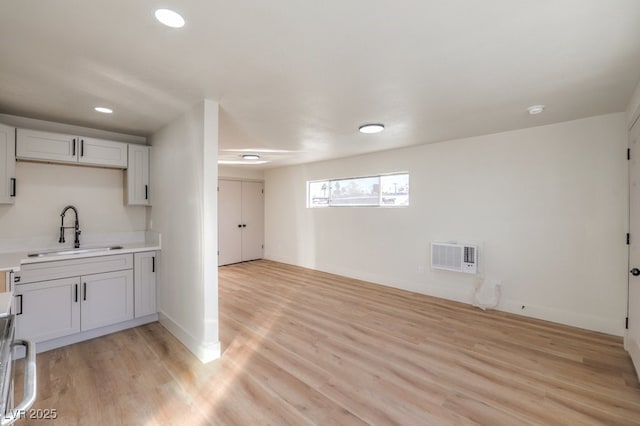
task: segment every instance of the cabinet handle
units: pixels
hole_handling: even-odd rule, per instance
[[[86,301],[87,299],[87,291],[86,282],[84,282],[83,285],[83,300]]]
[[[76,140],[75,137],[72,141],[72,156],[74,156],[75,158],[76,152]]]
[[[247,228],[245,227],[248,225],[244,224],[242,226],[243,228]]]
[[[19,308],[19,312],[16,313],[16,315],[22,315],[23,313],[23,295],[16,295],[16,298],[20,297]]]
[[[84,141],[85,140],[81,139],[80,144],[80,156],[82,157],[84,154]]]
[[[145,200],[148,200],[148,185],[145,185]]]
[[[75,284],[75,303],[79,302],[78,301],[78,284]]]
[[[242,224],[238,224],[238,228],[242,228]]]
[[[152,272],[155,273],[155,256],[153,256],[152,259]]]
[[[17,196],[16,195],[16,185],[17,179],[15,178],[11,178],[11,182],[12,188],[10,196],[13,197]]]

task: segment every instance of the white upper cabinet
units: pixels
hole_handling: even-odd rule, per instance
[[[15,158],[15,128],[0,124],[0,204],[13,204],[15,199],[16,193]]]
[[[27,159],[43,161],[68,162],[74,163],[77,162],[77,155],[78,141],[76,136],[37,131],[21,129],[17,129],[16,158],[21,159]]]
[[[150,159],[150,146],[130,144],[128,146],[128,167],[126,173],[126,183],[127,187],[126,202],[129,205],[151,205],[151,197],[149,181],[150,181],[150,169],[149,165]]]
[[[71,135],[23,129],[17,129],[16,158],[30,160],[93,165],[106,167],[127,168],[127,144],[125,143],[97,139]]]
[[[104,166],[108,166],[118,168],[127,168],[127,144],[125,143],[83,137],[78,139],[80,140],[80,144],[78,162],[85,164]]]

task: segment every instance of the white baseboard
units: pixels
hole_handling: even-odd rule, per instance
[[[221,346],[219,341],[211,343],[206,342],[202,342],[197,339],[188,332],[174,320],[164,312],[159,312],[159,323],[163,326],[182,343],[204,364],[217,359],[221,356]]]
[[[640,378],[640,341],[633,340],[629,337],[627,332],[624,339],[624,346],[631,358],[635,368],[639,380]]]
[[[447,285],[437,285],[437,283],[411,282],[412,283],[395,282],[391,279],[374,274],[351,270],[340,266],[332,265],[320,268],[314,265],[305,265],[288,258],[273,256],[269,256],[268,260],[294,265],[352,278],[409,291],[463,303],[472,304],[473,287],[467,283],[455,286]],[[619,336],[623,336],[624,328],[622,318],[618,321],[550,307],[525,304],[524,310],[521,303],[511,300],[502,299],[496,309],[502,311],[524,316]]]
[[[618,336],[624,336],[624,322],[622,317],[617,321],[605,318],[568,311],[545,306],[540,306],[525,304],[523,310],[523,304],[510,300],[502,299],[497,308],[498,310],[515,314],[571,326]]]

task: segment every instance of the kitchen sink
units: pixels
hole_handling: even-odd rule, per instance
[[[68,255],[81,254],[102,251],[119,250],[123,248],[122,246],[109,246],[105,247],[80,248],[76,249],[64,249],[60,250],[48,251],[29,253],[27,257],[34,257],[57,256]]]

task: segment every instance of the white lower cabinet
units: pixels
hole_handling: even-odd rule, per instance
[[[143,253],[135,255],[142,267],[136,274],[140,281],[140,291],[135,291],[133,261],[134,255],[130,254],[28,264],[23,266],[20,279],[14,287],[16,320],[16,338],[42,342],[117,324],[134,319],[134,308],[139,302],[146,312],[135,317],[156,313],[155,306],[155,258]],[[107,270],[117,265],[129,269],[115,270]],[[147,262],[153,262],[149,267],[149,274],[145,273],[145,267]],[[140,292],[139,301],[134,303],[134,295]],[[153,303],[144,300],[152,295]],[[60,277],[67,274],[76,276]]]
[[[133,306],[134,286],[132,270],[114,272],[91,275],[81,277],[82,283],[82,297],[80,303],[81,332],[88,330],[133,319],[134,315]]]
[[[16,308],[16,337],[39,342],[61,337],[80,332],[80,314],[79,293],[80,277],[74,277],[27,284],[20,284],[15,286]]]
[[[156,251],[150,252],[134,253],[134,274],[135,290],[134,295],[135,305],[134,312],[136,318],[156,313],[157,312],[156,303]]]

